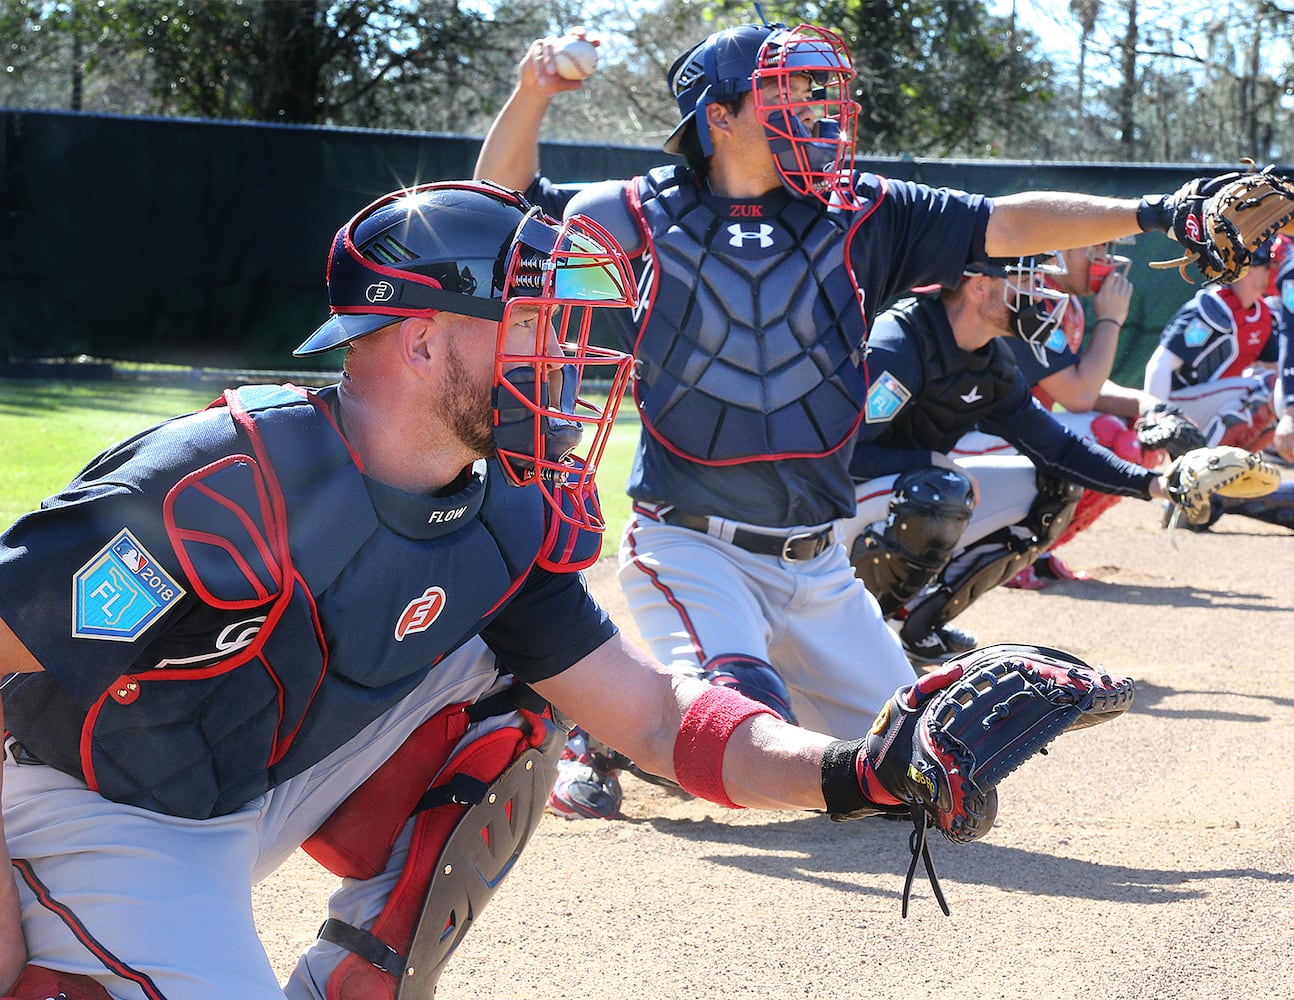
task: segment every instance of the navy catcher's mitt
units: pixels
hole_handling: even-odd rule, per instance
[[[904,889],[903,912],[905,916],[918,857],[922,859],[943,912],[948,913],[926,845],[926,830],[932,824],[949,840],[964,844],[985,836],[997,815],[997,783],[1066,730],[1096,725],[1124,713],[1134,700],[1134,682],[1093,667],[1066,652],[1028,644],[996,644],[967,652],[895,693],[879,713],[860,751],[858,774],[865,791],[879,783],[884,792],[904,806],[913,818],[912,859]]]

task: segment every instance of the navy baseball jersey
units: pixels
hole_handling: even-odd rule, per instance
[[[1116,457],[1113,453],[1070,432],[1040,407],[1016,364],[1005,337],[996,338],[974,352],[958,347],[943,305],[936,295],[901,301],[879,317],[868,341],[867,366],[871,383],[850,471],[857,481],[869,480],[932,464],[932,453],[947,454],[962,435],[974,428],[1003,438],[1036,465],[1092,489],[1109,494],[1147,498],[1154,473]]]
[[[1285,411],[1294,411],[1294,254],[1287,253],[1275,278],[1278,310],[1276,325],[1276,338],[1278,342],[1279,382],[1278,390]]]
[[[0,536],[0,613],[46,670],[17,677],[5,686],[5,717],[10,730],[40,759],[82,779],[106,797],[182,817],[221,815],[318,762],[411,691],[444,656],[479,634],[497,655],[502,670],[532,682],[557,674],[611,638],[615,629],[587,592],[579,575],[548,559],[558,541],[537,488],[510,486],[491,463],[477,462],[445,495],[430,498],[388,487],[364,476],[335,421],[336,392],[267,386],[230,391],[223,405],[169,421],[101,454],[66,488]]]

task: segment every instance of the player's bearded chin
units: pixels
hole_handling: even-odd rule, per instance
[[[461,442],[476,455],[489,459],[497,456],[489,387],[472,378],[458,350],[451,344],[447,352],[444,380],[446,390],[443,394],[450,426]]]

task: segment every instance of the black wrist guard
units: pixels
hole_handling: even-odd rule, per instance
[[[821,768],[821,786],[828,813],[834,815],[848,815],[875,805],[864,796],[858,777],[856,760],[863,749],[865,741],[861,739],[853,741],[835,740],[824,749]]]
[[[1139,202],[1136,214],[1137,222],[1142,232],[1160,231],[1169,234],[1173,228],[1174,213],[1169,196],[1162,194],[1144,195]]]

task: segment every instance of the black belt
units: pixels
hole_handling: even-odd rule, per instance
[[[832,526],[784,535],[762,533],[741,528],[733,528],[731,543],[746,551],[756,554],[776,556],[791,561],[802,561],[814,558],[823,553],[834,541],[834,530]],[[709,518],[685,513],[672,509],[660,516],[664,523],[697,531],[711,535]]]

